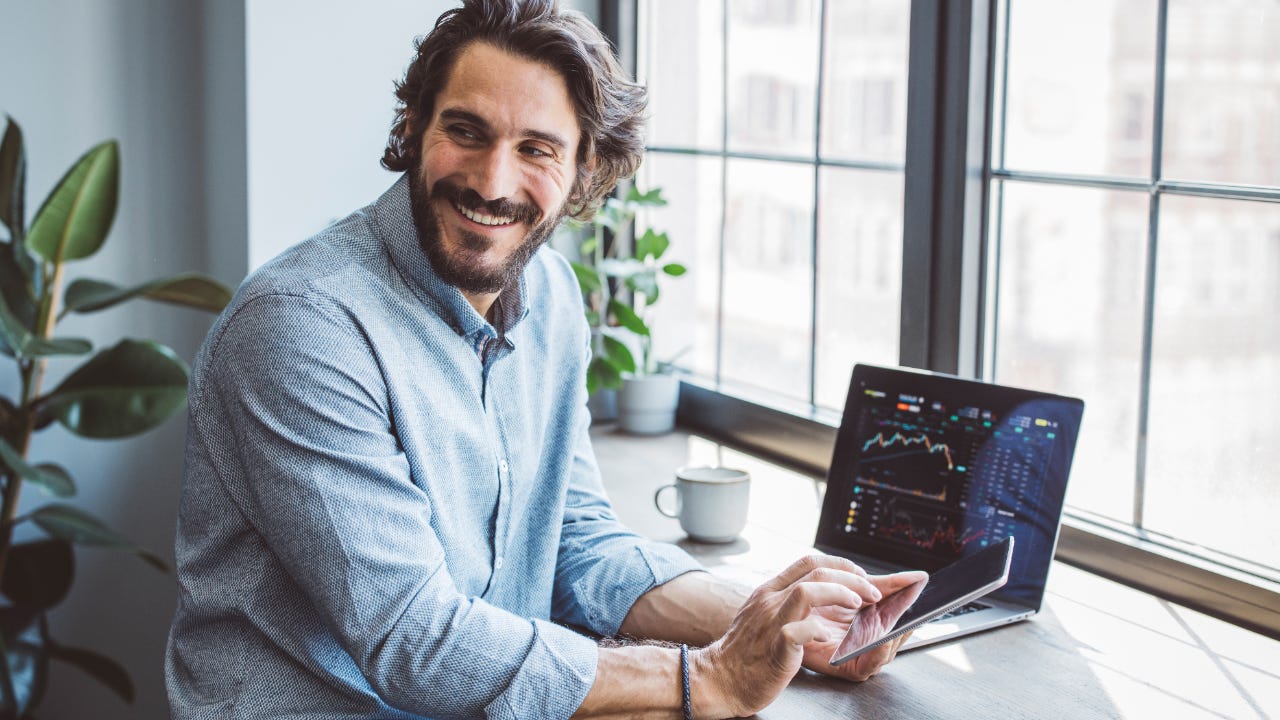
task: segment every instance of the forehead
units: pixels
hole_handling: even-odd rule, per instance
[[[478,40],[463,49],[454,65],[447,81],[437,96],[434,109],[436,119],[444,109],[464,110],[482,117],[497,133],[519,135],[529,131],[558,135],[566,139],[570,148],[576,147],[579,136],[579,129],[575,110],[565,81],[561,74],[549,66],[511,53]]]

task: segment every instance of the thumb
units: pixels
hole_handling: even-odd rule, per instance
[[[887,575],[872,575],[867,578],[883,595],[887,596],[915,583],[928,578],[928,574],[922,571],[906,571]]]

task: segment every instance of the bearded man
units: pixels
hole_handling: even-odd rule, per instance
[[[277,257],[246,280],[209,334],[195,365],[177,548],[180,597],[167,651],[166,674],[173,717],[190,718],[724,717],[750,714],[768,704],[803,664],[851,678],[865,679],[893,656],[896,644],[837,669],[825,664],[840,633],[836,617],[918,578],[912,575],[869,578],[848,560],[804,558],[748,596],[707,574],[679,548],[644,540],[619,524],[603,491],[589,441],[584,378],[589,339],[576,282],[566,261],[543,245],[563,216],[589,217],[608,191],[639,164],[645,91],[622,74],[604,37],[579,14],[560,10],[552,0],[468,0],[439,19],[396,91],[401,103],[382,164],[403,174],[380,199]],[[603,647],[578,629],[597,635],[659,639],[666,645]]]

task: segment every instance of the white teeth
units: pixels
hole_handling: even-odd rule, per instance
[[[484,214],[474,211],[455,203],[455,207],[465,216],[471,220],[480,224],[493,226],[498,225],[505,225],[514,222],[514,218],[504,217],[497,217]]]

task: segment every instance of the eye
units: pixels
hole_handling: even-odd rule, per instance
[[[478,142],[481,139],[479,134],[473,129],[465,125],[452,125],[447,128],[447,132],[456,139],[463,142],[472,143]]]
[[[554,153],[549,150],[539,146],[533,145],[523,145],[520,150],[524,155],[534,159],[551,159],[555,157]]]

